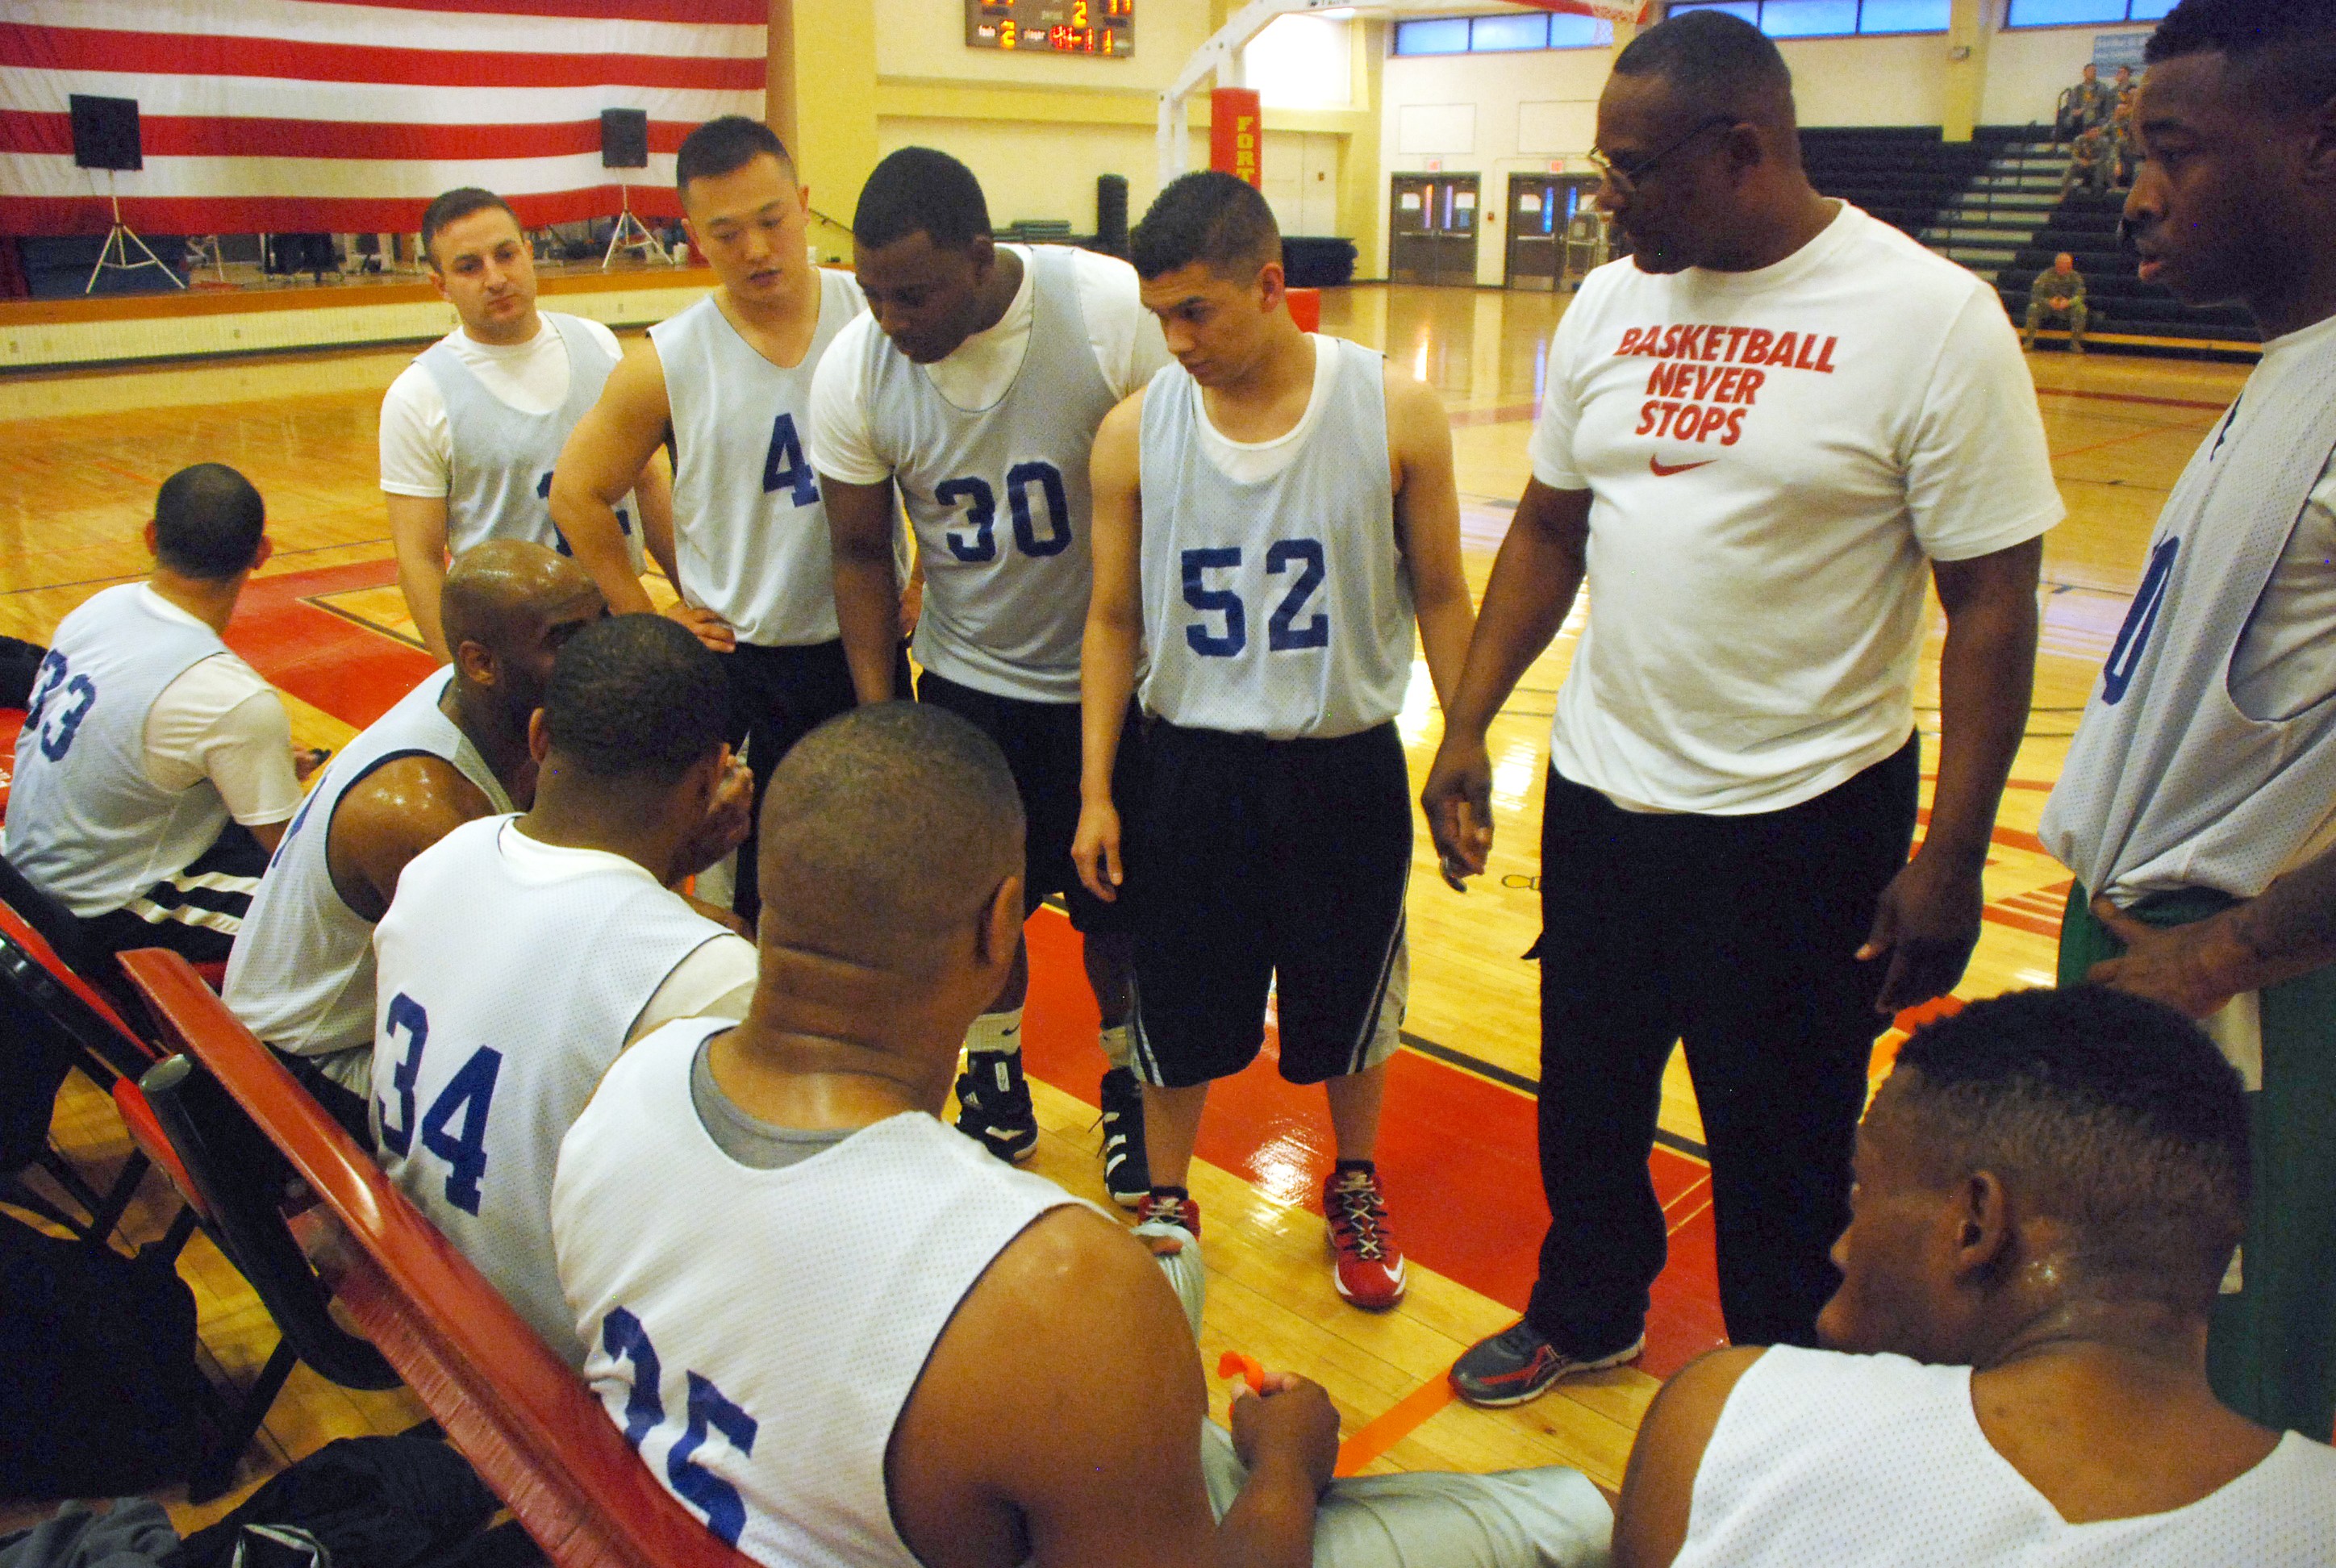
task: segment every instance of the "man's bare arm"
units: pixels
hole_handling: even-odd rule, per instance
[[[2087,979],[2165,1002],[2196,1018],[2207,1017],[2235,996],[2301,976],[2336,962],[2336,850],[2329,851],[2279,878],[2261,894],[2207,919],[2171,928],[2155,927],[2122,912],[2106,897],[2095,897],[2092,911],[2126,947],[2125,954],[2093,966]]]
[[[1640,1425],[1617,1509],[1611,1559],[1613,1568],[1669,1568],[1684,1543],[1689,1523],[1694,1480],[1733,1387],[1764,1352],[1759,1347],[1725,1349],[1707,1354],[1679,1372],[1660,1390]]]
[[[599,586],[612,614],[655,612],[635,570],[615,506],[637,484],[657,449],[667,439],[671,408],[660,362],[653,350],[628,355],[612,372],[597,402],[570,433],[557,461],[549,499],[553,521],[569,542],[575,559]]]
[[[342,797],[326,825],[328,870],[336,889],[354,912],[376,922],[387,909],[403,870],[411,860],[462,823],[493,813],[493,803],[452,763],[435,756],[419,755],[399,758],[376,768]]]
[[[1490,724],[1510,692],[1562,626],[1585,575],[1591,492],[1552,489],[1531,480],[1498,553],[1476,620],[1456,693],[1446,699],[1445,734],[1421,801],[1447,877],[1482,872],[1492,843],[1491,770],[1484,741]]]
[[[840,631],[858,699],[863,704],[886,701],[895,696],[892,679],[901,635],[901,585],[898,579],[894,543],[896,516],[893,482],[854,485],[822,473],[819,482],[832,542],[835,605]]]
[[[1948,623],[1941,665],[1941,735],[1938,781],[1921,852],[1884,889],[1861,959],[1890,959],[1876,1007],[1890,1014],[1948,992],[1959,981],[1979,938],[1984,898],[1981,879],[2000,798],[2024,732],[2032,687],[2038,632],[2037,589],[2042,550],[2041,538],[1968,560],[1934,563],[1934,579]]]
[[[448,505],[445,497],[416,497],[391,493],[384,495],[400,587],[417,632],[431,657],[443,665],[451,657],[443,632],[440,601],[447,565]]]
[[[1039,1219],[1003,1251],[962,1302],[901,1413],[887,1460],[888,1486],[905,1541],[930,1568],[1003,1568],[1026,1559],[1045,1568],[1105,1563],[1141,1568],[1219,1564],[1259,1568],[1307,1568],[1316,1498],[1336,1456],[1336,1419],[1318,1390],[1266,1395],[1241,1420],[1249,1427],[1250,1483],[1220,1526],[1212,1514],[1200,1456],[1207,1396],[1199,1357],[1178,1300],[1144,1247],[1114,1223],[1085,1209],[1062,1207]]]
[[[1475,611],[1463,569],[1458,527],[1459,511],[1448,419],[1435,390],[1396,371],[1390,364],[1387,372],[1387,414],[1392,458],[1397,468],[1396,520],[1398,544],[1410,577],[1422,646],[1439,702],[1449,704],[1456,696],[1475,624]]]
[[[1082,648],[1082,808],[1072,852],[1074,865],[1087,888],[1105,901],[1114,901],[1121,878],[1121,820],[1111,785],[1142,643],[1140,435],[1143,393],[1138,392],[1117,406],[1101,424],[1091,450],[1091,548],[1093,583]]]
[[[661,451],[653,453],[638,475],[634,487],[645,550],[678,592],[677,558],[676,551],[671,472],[668,460]]]

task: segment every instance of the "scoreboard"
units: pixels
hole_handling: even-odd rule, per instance
[[[1134,0],[966,0],[967,45],[973,48],[1119,57],[1131,55],[1134,48]]]

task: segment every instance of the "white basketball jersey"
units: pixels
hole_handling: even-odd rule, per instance
[[[177,793],[162,790],[149,781],[145,759],[145,723],[156,698],[193,665],[229,650],[210,628],[158,612],[141,584],[103,589],[63,618],[39,671],[25,720],[15,744],[14,781],[5,829],[5,856],[34,885],[83,919],[111,913],[197,860],[228,824],[230,813],[208,778]]]
[[[409,863],[374,939],[377,969],[372,1117],[382,1166],[393,1180],[563,1358],[580,1367],[584,1352],[562,1296],[551,1244],[549,1204],[560,1143],[657,989],[684,959],[725,931],[631,862],[603,855],[604,866],[554,881],[520,873],[501,849],[517,819],[501,815],[464,823]]]
[[[584,1375],[653,1473],[725,1540],[761,1562],[790,1568],[919,1568],[894,1525],[883,1472],[887,1445],[902,1409],[949,1318],[997,1255],[1042,1213],[1076,1201],[1053,1183],[1010,1168],[926,1114],[898,1115],[791,1167],[754,1171],[729,1159],[704,1129],[691,1099],[690,1071],[700,1043],[729,1025],[686,1019],[658,1029],[619,1057],[561,1148],[551,1218],[561,1279],[588,1351]]]
[[[2281,351],[2275,343],[2248,380],[2239,402],[2195,452],[2160,516],[2140,584],[2081,720],[2039,829],[2043,843],[2090,889],[2127,904],[2147,894],[2200,886],[2250,900],[2322,841],[2336,806],[2336,703],[2323,698],[2285,719],[2256,720],[2240,709],[2231,695],[2231,670],[2248,627],[2336,445],[2336,353]],[[2328,669],[2329,628],[2321,631],[2321,670]]]
[[[776,366],[748,345],[709,297],[648,330],[664,370],[672,419],[676,551],[685,596],[724,617],[743,642],[762,646],[810,646],[837,638],[831,539],[815,473],[802,441],[816,365],[838,331],[864,307],[857,284],[842,272],[819,270],[820,312],[811,346],[793,369]]]
[[[1028,702],[1078,702],[1080,647],[1092,585],[1090,459],[1095,432],[1116,402],[1090,342],[1071,253],[1060,247],[1033,247],[1027,253],[1032,274],[1031,326],[1022,363],[1010,389],[988,408],[967,413],[944,399],[926,373],[880,334],[871,334],[861,395],[874,444],[889,453],[925,567],[926,587],[913,650],[924,668],[968,687]]]
[[[2336,1563],[2336,1451],[2290,1432],[2269,1457],[2207,1498],[2169,1513],[2070,1525],[1990,1444],[1972,1412],[1970,1368],[1924,1366],[1897,1356],[1854,1356],[1776,1346],[1767,1350],[1735,1387],[1714,1431],[1694,1482],[1690,1520],[1676,1568],[1971,1568],[1974,1564],[2019,1564],[2022,1568],[2191,1568],[2208,1563],[2295,1568]]]
[[[453,676],[451,667],[434,671],[334,757],[286,831],[254,897],[230,955],[221,996],[237,1017],[262,1040],[288,1052],[318,1057],[359,1051],[369,1063],[375,1002],[374,924],[351,909],[333,883],[326,852],[335,812],[345,794],[384,764],[417,754],[447,759],[501,812],[513,810],[507,793],[467,736],[438,706]]]
[[[1400,712],[1412,668],[1414,605],[1411,584],[1397,547],[1381,355],[1337,337],[1314,336],[1317,355],[1332,355],[1331,378],[1280,468],[1258,482],[1235,482],[1211,457],[1202,440],[1202,388],[1178,365],[1156,372],[1144,395],[1140,440],[1142,605],[1150,667],[1141,690],[1144,707],[1177,726],[1277,737],[1336,737],[1372,728]]]
[[[550,514],[548,498],[554,464],[569,433],[593,405],[619,360],[575,317],[545,311],[540,319],[560,339],[568,361],[568,390],[560,405],[546,414],[524,414],[496,396],[444,339],[415,358],[435,383],[444,405],[451,454],[447,503],[447,550],[456,555],[490,538],[517,538],[573,554]],[[615,509],[637,571],[643,566],[643,549],[638,527],[638,502],[629,495]]]

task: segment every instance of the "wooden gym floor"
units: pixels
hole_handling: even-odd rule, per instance
[[[1578,1380],[1517,1411],[1475,1412],[1447,1399],[1444,1368],[1468,1341],[1508,1325],[1524,1298],[1543,1224],[1528,1094],[1537,1053],[1533,971],[1519,956],[1537,931],[1537,822],[1551,703],[1580,626],[1580,611],[1494,725],[1496,843],[1489,873],[1463,896],[1441,884],[1424,832],[1416,838],[1408,1048],[1397,1057],[1381,1154],[1397,1232],[1413,1261],[1410,1299],[1384,1318],[1344,1307],[1330,1289],[1317,1212],[1329,1136],[1319,1095],[1290,1090],[1264,1061],[1216,1093],[1195,1173],[1212,1279],[1203,1352],[1236,1348],[1323,1380],[1342,1410],[1351,1459],[1396,1469],[1570,1463],[1612,1487],[1656,1381],[1719,1339],[1707,1179],[1691,1088],[1674,1062],[1653,1170],[1674,1232],[1641,1365]],[[394,586],[375,461],[377,402],[411,352],[396,349],[0,381],[0,630],[43,641],[61,617],[98,588],[143,573],[138,534],[159,481],[185,463],[215,459],[241,468],[266,493],[277,555],[251,589],[229,638],[286,691],[297,743],[338,745],[425,672]],[[2244,380],[2244,367],[2042,354],[2030,358],[2069,518],[2049,539],[2035,707],[1994,839],[1984,934],[1961,997],[2048,982],[2066,874],[2043,853],[2033,831],[2096,669],[2126,609],[2155,514],[2193,447]],[[1379,346],[1440,390],[1453,416],[1470,579],[1479,590],[1529,468],[1523,453],[1562,296],[1365,287],[1326,296],[1324,328]],[[1044,1134],[1035,1168],[1099,1199],[1093,1106],[1101,1060],[1067,924],[1044,911],[1032,921],[1035,979],[1026,1037]],[[212,1519],[273,1468],[336,1436],[401,1430],[422,1414],[404,1394],[349,1395],[300,1369],[279,1401],[235,1495],[202,1509],[164,1494],[182,1528]],[[213,1370],[240,1383],[254,1375],[275,1339],[265,1312],[200,1237],[185,1257]],[[102,1174],[127,1149],[108,1103],[74,1080],[61,1101],[56,1132],[69,1152]],[[1423,666],[1400,723],[1417,784],[1441,729]],[[1917,699],[1923,730],[1935,740],[1936,611]],[[159,1234],[167,1204],[152,1180],[133,1229]],[[1893,1029],[1875,1055],[1878,1077],[1902,1036]],[[0,1530],[34,1511],[0,1509]]]

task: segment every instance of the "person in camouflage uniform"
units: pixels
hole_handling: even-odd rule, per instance
[[[2075,269],[2072,256],[2064,251],[2057,256],[2051,268],[2039,273],[2032,285],[2022,335],[2022,349],[2032,347],[2036,331],[2049,318],[2065,317],[2068,325],[2070,351],[2079,356],[2085,353],[2083,338],[2088,317],[2084,275]]]

